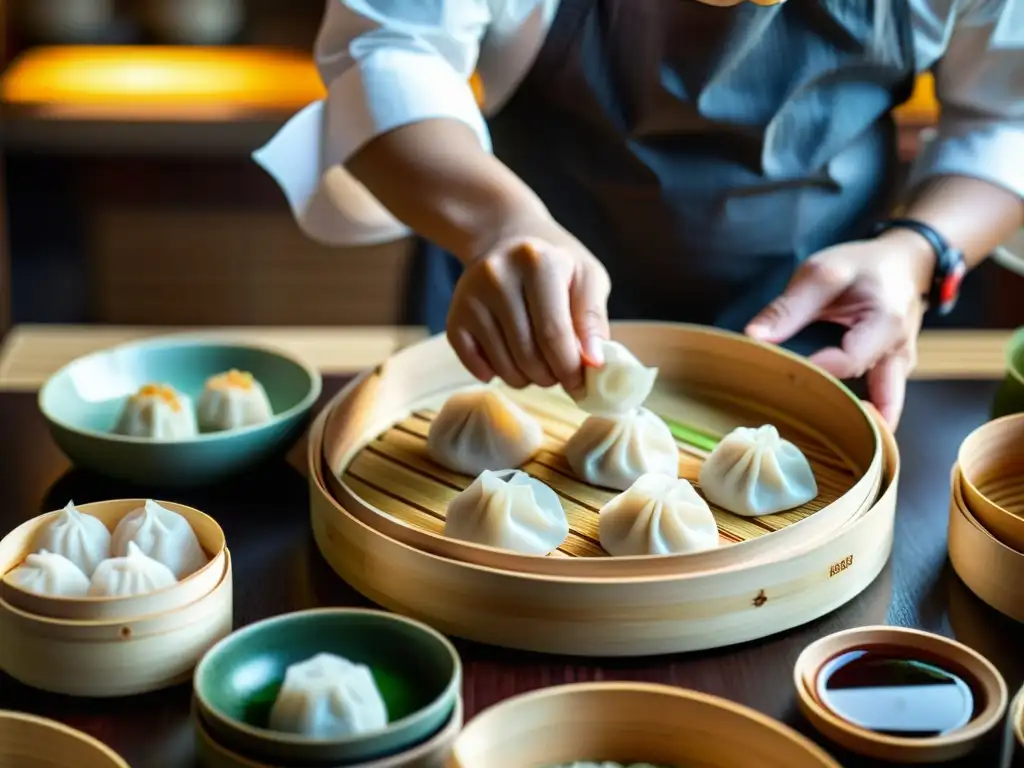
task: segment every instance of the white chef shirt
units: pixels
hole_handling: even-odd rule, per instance
[[[254,158],[280,183],[301,227],[312,238],[332,244],[352,245],[386,241],[409,233],[344,167],[345,161],[372,138],[407,124],[433,118],[452,118],[471,126],[484,149],[491,150],[484,116],[495,113],[512,94],[533,63],[555,15],[560,0],[329,0],[315,46],[315,58],[328,95],[296,115]],[[913,168],[913,183],[932,176],[955,174],[980,178],[1024,196],[1024,0],[910,0],[918,72],[934,70],[941,115],[936,137],[926,145]],[[477,104],[468,79],[476,70],[486,93],[482,110]]]

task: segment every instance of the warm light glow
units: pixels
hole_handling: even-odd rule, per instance
[[[895,115],[900,122],[929,124],[934,122],[938,119],[939,109],[935,94],[935,84],[933,76],[929,73],[925,73],[918,78],[914,91],[909,100],[895,110]]]

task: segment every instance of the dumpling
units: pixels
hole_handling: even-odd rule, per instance
[[[640,407],[651,393],[658,374],[658,369],[644,366],[623,344],[613,341],[603,341],[604,365],[599,368],[587,366],[584,373],[584,395],[577,400],[577,406],[590,413],[600,415],[616,415],[630,412]]]
[[[183,579],[206,565],[208,559],[187,519],[151,500],[147,500],[143,506],[129,513],[117,524],[112,539],[111,552],[116,558],[127,555],[129,543],[134,543],[143,553],[168,567],[178,580]]]
[[[222,431],[265,423],[273,417],[273,410],[265,390],[261,383],[250,373],[233,369],[208,379],[198,402],[197,415],[199,429],[205,432]]]
[[[631,487],[608,502],[599,512],[599,536],[602,547],[613,556],[659,555],[693,553],[717,547],[719,542],[717,525],[710,507],[687,480],[654,474],[644,474]]]
[[[564,542],[569,532],[568,520],[558,497],[550,487],[521,471],[509,470],[498,472],[484,470],[471,485],[461,492],[449,503],[446,514],[445,535],[451,538],[532,555],[548,555]]]
[[[817,496],[817,484],[809,461],[793,443],[783,439],[773,425],[765,425],[757,428],[740,427],[725,436],[714,449],[701,468],[699,482],[704,495],[710,502],[738,515],[751,517],[771,514],[794,508],[806,503]]]
[[[70,500],[65,508],[38,533],[33,543],[34,550],[38,552],[42,550],[61,555],[71,561],[87,576],[91,576],[99,563],[110,556],[111,546],[111,534],[102,521],[95,517],[81,513]]]
[[[453,471],[475,477],[485,470],[497,470],[520,466],[537,453],[543,443],[544,435],[541,424],[502,392],[490,386],[480,386],[466,389],[450,395],[429,427],[427,442],[428,453],[435,461]]]
[[[28,555],[23,564],[14,569],[5,576],[4,580],[11,585],[26,591],[58,597],[74,598],[86,596],[90,585],[90,580],[77,565],[62,555],[42,550],[40,552]]]
[[[644,408],[639,408],[626,414],[617,416],[589,416],[563,447],[565,458],[578,478],[591,485],[626,491],[642,474],[655,473],[675,478],[679,475],[679,450],[670,429],[656,414]]]
[[[115,433],[128,436],[161,440],[179,440],[197,436],[197,423],[192,401],[188,396],[167,385],[159,384],[146,384],[126,401],[118,421],[114,429]]]
[[[328,653],[320,653],[304,661],[289,666],[269,716],[269,727],[275,731],[298,734],[317,739],[336,739],[385,728],[389,720],[385,702],[368,667]]]
[[[168,567],[144,554],[134,542],[129,542],[126,556],[110,558],[100,563],[92,577],[88,593],[92,597],[123,597],[144,594],[168,587],[178,582]]]

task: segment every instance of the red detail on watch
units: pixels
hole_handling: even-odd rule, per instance
[[[961,260],[946,277],[941,282],[938,293],[939,305],[940,311],[949,311],[955,304],[959,296],[960,289],[966,274],[966,264]]]

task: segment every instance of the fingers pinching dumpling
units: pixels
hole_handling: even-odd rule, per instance
[[[644,366],[623,344],[613,341],[601,341],[605,364],[598,368],[587,366],[584,372],[584,394],[576,400],[578,407],[590,413],[600,415],[616,415],[632,411],[642,406],[653,389],[658,373],[658,368]]]
[[[564,455],[577,478],[592,485],[626,491],[642,474],[654,473],[676,478],[679,473],[679,451],[670,429],[656,414],[644,408],[638,408],[625,414],[613,416],[589,416],[564,446]]]

